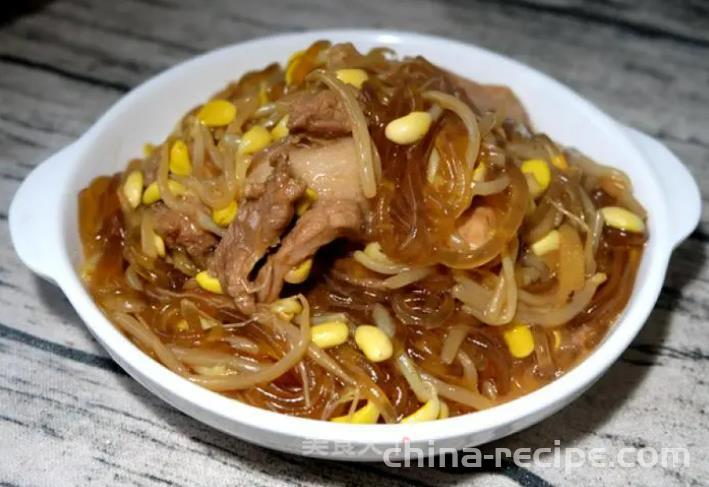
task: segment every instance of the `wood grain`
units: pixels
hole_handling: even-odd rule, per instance
[[[705,192],[709,189],[709,4],[699,0],[678,2],[614,0],[588,2],[577,0],[440,1],[422,0],[335,2],[324,0],[257,2],[163,0],[54,0],[0,24],[0,406],[0,484],[5,485],[352,485],[382,483],[394,485],[562,485],[571,479],[561,467],[521,469],[508,463],[499,469],[389,469],[380,465],[357,465],[309,460],[258,448],[205,427],[156,399],[118,368],[90,336],[59,290],[35,277],[19,263],[8,240],[7,209],[17,186],[36,164],[83,133],[97,117],[134,85],[180,61],[225,44],[283,31],[345,27],[394,28],[442,35],[478,44],[519,59],[570,85],[611,115],[662,140],[685,161]],[[577,469],[572,472],[574,484],[706,485],[709,481],[707,418],[709,346],[709,268],[705,258],[709,236],[709,216],[705,209],[699,229],[675,251],[659,303],[640,336],[600,382],[569,407],[533,428],[486,447],[553,447],[557,438],[563,446],[604,447],[614,452],[623,447],[688,447],[693,457],[689,468]]]

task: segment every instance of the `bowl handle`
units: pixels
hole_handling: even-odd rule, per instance
[[[651,165],[663,190],[670,218],[671,232],[670,239],[675,247],[688,237],[697,226],[700,220],[702,203],[701,196],[697,183],[685,165],[661,142],[635,129],[628,127],[624,127],[628,136],[644,154],[646,159]]]
[[[50,281],[55,282],[54,272],[56,267],[56,257],[57,239],[61,238],[61,210],[60,197],[66,189],[66,175],[70,172],[65,169],[76,158],[77,142],[67,146],[37,166],[24,180],[15,194],[11,203],[8,216],[11,239],[16,252],[23,263],[38,275]]]

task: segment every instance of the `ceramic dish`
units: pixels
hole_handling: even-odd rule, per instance
[[[245,42],[208,53],[170,69],[134,89],[107,112],[82,137],[38,166],[23,183],[12,201],[9,218],[12,241],[19,256],[31,270],[59,285],[93,334],[118,364],[148,389],[183,412],[218,429],[259,445],[288,452],[351,460],[379,460],[383,449],[397,446],[406,437],[413,447],[428,448],[430,440],[438,448],[481,444],[528,427],[567,405],[597,380],[620,355],[642,327],[658,297],[673,248],[693,231],[701,214],[698,188],[687,170],[664,145],[642,133],[620,125],[566,87],[527,66],[481,48],[441,38],[398,32],[353,30],[313,32],[277,36]],[[77,229],[77,193],[96,176],[121,171],[127,160],[141,153],[143,142],[163,139],[183,113],[244,73],[275,61],[284,62],[292,52],[318,39],[353,42],[361,51],[377,46],[390,46],[401,55],[423,55],[434,63],[478,82],[506,84],[516,92],[531,116],[533,125],[563,145],[574,146],[597,161],[621,168],[633,180],[636,196],[648,211],[649,238],[632,296],[626,309],[604,339],[584,361],[556,381],[518,399],[485,411],[433,422],[405,425],[346,425],[292,417],[252,407],[207,390],[177,376],[139,350],[104,317],[83,286],[77,271],[83,259]],[[329,448],[308,449],[314,439],[322,445],[346,441],[355,448],[349,452]]]

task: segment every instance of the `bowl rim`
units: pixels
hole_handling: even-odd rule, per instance
[[[443,440],[452,437],[467,437],[517,422],[527,422],[526,426],[557,410],[592,384],[614,363],[642,327],[650,313],[659,294],[672,248],[669,238],[657,231],[651,235],[643,259],[653,258],[653,263],[644,282],[636,282],[633,294],[642,293],[643,299],[636,302],[632,310],[628,307],[598,346],[582,361],[562,376],[532,392],[490,409],[426,423],[360,425],[340,424],[291,416],[262,409],[226,397],[198,386],[175,374],[133,345],[99,310],[84,287],[69,257],[69,251],[63,239],[61,246],[64,253],[56,271],[55,279],[90,330],[115,360],[134,378],[174,406],[192,416],[199,416],[196,411],[203,410],[223,420],[278,435],[285,435],[296,439],[311,438],[332,442],[347,440],[354,444],[394,444],[407,437],[411,442]],[[620,131],[620,126],[597,108],[569,88],[535,69],[501,54],[467,43],[435,36],[392,30],[335,29],[281,34],[254,39],[219,48],[181,62],[139,85],[121,98],[85,132],[75,144],[78,152],[117,117],[121,117],[121,108],[130,104],[130,100],[147,87],[163,82],[208,61],[209,57],[231,49],[253,47],[276,40],[290,40],[297,42],[313,38],[372,38],[381,43],[394,46],[409,41],[444,43],[459,49],[478,50],[493,56],[538,79],[576,101],[575,108],[602,122],[611,130]],[[656,221],[663,225],[668,221],[665,207],[661,205]],[[247,440],[264,444],[259,439],[243,436]],[[646,159],[638,150],[638,157]],[[80,163],[73,170],[80,170]]]

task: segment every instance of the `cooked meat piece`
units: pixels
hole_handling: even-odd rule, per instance
[[[246,196],[257,197],[259,193],[263,191],[263,184],[272,172],[274,166],[287,160],[290,166],[291,174],[305,182],[307,186],[317,191],[320,199],[334,198],[364,201],[364,197],[361,191],[359,169],[357,158],[353,141],[351,137],[337,139],[314,143],[310,146],[305,146],[293,144],[285,144],[275,150],[268,149],[256,155],[253,160],[247,177]]]
[[[319,199],[326,199],[331,198],[358,201],[364,201],[360,183],[360,170],[352,137],[348,137],[329,142],[324,145],[302,148],[295,148],[289,152],[289,160],[292,174],[305,182],[311,188],[317,191]]]
[[[254,284],[248,280],[254,266],[265,254],[270,247],[277,244],[283,231],[293,218],[294,212],[293,206],[305,189],[305,185],[289,176],[285,164],[279,164],[264,185],[262,194],[256,199],[247,200],[239,210],[235,221],[230,225],[209,262],[209,271],[220,279],[223,289],[233,298],[242,312],[249,314],[254,311]]]
[[[285,141],[277,143],[258,152],[254,155],[249,165],[246,181],[247,193],[249,186],[256,185],[263,185],[267,180],[277,165],[286,163],[289,151],[293,148],[294,143],[298,141],[291,136]]]
[[[263,302],[270,302],[278,298],[283,285],[283,280],[288,271],[298,264],[313,256],[319,248],[338,238],[347,236],[355,239],[361,231],[364,218],[360,205],[356,201],[350,200],[332,199],[327,201],[320,200],[298,220],[295,226],[284,239],[282,245],[275,254],[271,256],[265,266],[260,270],[257,280],[259,291],[259,300]]]
[[[295,265],[314,254],[318,248],[341,236],[359,232],[363,220],[362,209],[366,203],[359,182],[359,171],[352,137],[346,137],[307,147],[287,145],[287,152],[281,149],[261,153],[255,157],[247,181],[245,196],[250,200],[240,208],[236,222],[232,224],[218,247],[210,264],[210,271],[219,277],[227,293],[234,297],[240,308],[247,313],[254,308],[254,293],[258,292],[258,300],[267,302],[276,299],[282,287],[285,274]],[[293,229],[284,237],[282,246],[261,269],[255,282],[249,282],[248,277],[257,261],[264,255],[270,246],[277,243],[280,235],[293,217],[293,203],[299,198],[305,187],[310,187],[318,193],[318,199],[314,206],[300,218]],[[290,193],[278,198],[274,194],[288,193],[288,185],[296,185]],[[246,213],[254,213],[253,218]],[[295,179],[290,178],[286,171]]]
[[[530,122],[528,116],[524,107],[513,91],[508,86],[480,84],[449,72],[454,82],[463,89],[477,107],[483,111],[495,111],[504,113],[506,117],[510,118],[523,123],[529,126]]]
[[[207,257],[217,244],[217,237],[201,228],[191,217],[167,207],[161,201],[152,206],[155,232],[162,237],[167,248],[182,247],[199,267],[206,265]]]
[[[351,130],[350,121],[339,98],[334,92],[326,90],[313,93],[304,92],[291,101],[288,110],[288,128],[293,133],[305,132],[311,135],[323,137],[337,137],[349,134]]]
[[[495,212],[492,208],[485,206],[479,206],[474,208],[462,225],[458,229],[458,233],[465,243],[474,249],[478,248],[488,241],[492,235],[492,229],[495,223],[496,216]]]
[[[248,199],[256,199],[260,197],[265,192],[266,188],[265,183],[250,183],[246,185],[244,193],[244,197]]]

